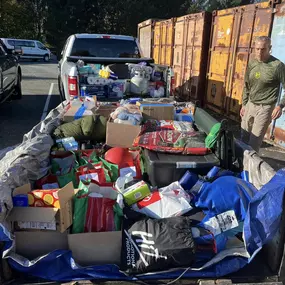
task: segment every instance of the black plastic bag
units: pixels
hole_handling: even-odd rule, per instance
[[[121,270],[122,270],[129,274],[138,274],[150,272],[162,271],[174,268],[190,266],[195,262],[195,244],[192,236],[191,223],[191,219],[188,217],[171,217],[173,218],[161,219],[153,219],[145,218],[139,221],[135,222],[132,220],[125,219],[123,225],[122,253],[121,256]]]

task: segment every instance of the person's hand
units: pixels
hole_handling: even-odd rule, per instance
[[[240,116],[243,117],[245,113],[245,106],[242,106],[241,110],[240,111]]]
[[[282,108],[279,106],[275,107],[275,108],[272,113],[272,119],[275,120],[279,118],[282,114]]]

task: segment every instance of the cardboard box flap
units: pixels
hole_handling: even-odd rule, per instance
[[[141,102],[137,105],[141,107],[147,106],[147,107],[151,106],[156,107],[173,107],[173,104],[169,103],[164,103],[148,102]]]
[[[93,265],[115,264],[119,265],[120,263],[121,250],[122,238],[122,231],[115,231],[113,232],[98,232],[94,233],[72,234],[68,235],[68,240],[69,248],[72,252],[73,257],[77,263],[84,266]]]
[[[63,232],[72,225],[72,199],[75,193],[72,182],[71,182],[59,190],[58,193],[59,200],[60,206],[60,220],[61,224],[60,227],[60,231]]]
[[[8,221],[15,222],[17,221],[22,222],[53,222],[55,219],[56,214],[58,213],[59,209],[55,208],[48,208],[38,207],[40,208],[32,207],[14,207],[10,213],[8,217]]]
[[[73,183],[71,182],[64,187],[58,190],[58,196],[60,204],[60,208],[63,209],[65,204],[73,198],[75,192],[74,191]]]
[[[17,195],[26,194],[31,191],[31,186],[28,182],[28,184],[26,184],[20,187],[18,187],[14,189],[12,194],[13,196],[13,197]]]
[[[107,123],[106,144],[113,147],[124,147],[128,148],[133,146],[133,142],[136,137],[138,136],[141,131],[141,126],[136,125],[136,126],[132,125],[115,123],[109,120]]]
[[[142,102],[139,106],[141,111],[142,111],[144,119],[168,120],[174,120],[174,108],[173,104],[165,103],[161,104],[153,103],[146,102],[148,103]]]
[[[75,120],[75,116],[81,106],[70,106],[66,112],[65,113],[63,117],[63,121],[66,122],[71,122]],[[95,108],[94,106],[91,110],[85,109],[83,115],[82,113],[82,117],[89,116],[95,115],[94,114],[96,110],[97,99],[93,101],[95,101]]]
[[[109,118],[110,114],[115,111],[118,106],[114,105],[102,105],[100,106],[96,109],[95,114],[103,116],[107,118]]]

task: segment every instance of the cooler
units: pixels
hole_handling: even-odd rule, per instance
[[[155,152],[145,149],[144,152],[144,165],[150,181],[153,186],[163,187],[169,185],[174,181],[178,181],[184,175],[187,170],[202,175],[206,175],[210,169],[214,166],[219,166],[220,162],[218,158],[212,153],[202,156],[182,155],[172,154],[168,154]]]

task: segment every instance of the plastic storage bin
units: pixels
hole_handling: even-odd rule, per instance
[[[153,186],[163,187],[168,185],[175,181],[179,181],[180,179],[185,173],[188,170],[197,174],[206,175],[210,169],[214,166],[219,166],[220,162],[218,158],[212,153],[202,156],[181,155],[160,153],[151,151],[144,149],[144,161],[146,172],[148,173],[148,177],[150,181]]]

